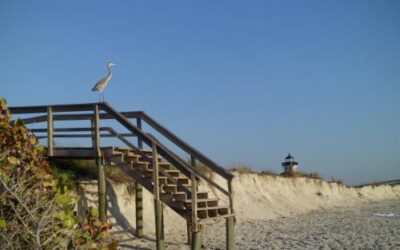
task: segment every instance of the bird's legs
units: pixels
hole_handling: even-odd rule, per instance
[[[101,96],[101,92],[99,92],[99,102],[102,102]]]
[[[103,101],[102,102],[106,101],[104,99],[104,93],[102,91],[101,93]]]

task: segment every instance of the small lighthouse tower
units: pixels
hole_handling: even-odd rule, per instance
[[[293,156],[289,153],[287,157],[286,157],[284,162],[282,162],[282,166],[284,169],[284,174],[291,174],[295,172],[298,167],[298,162],[295,161]]]

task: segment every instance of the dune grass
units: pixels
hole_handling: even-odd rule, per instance
[[[92,178],[97,178],[97,167],[94,160],[71,160],[57,159],[53,159],[51,162],[54,167],[60,169],[72,171],[74,173],[78,176]],[[115,182],[120,183],[131,183],[135,181],[125,173],[117,166],[104,166],[106,175],[107,178]]]

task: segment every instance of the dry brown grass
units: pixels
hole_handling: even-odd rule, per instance
[[[74,172],[78,176],[94,178],[97,178],[97,167],[94,160],[64,160],[58,159],[56,160],[52,160],[52,165],[57,168]],[[130,177],[117,166],[104,166],[105,168],[106,177],[111,180],[118,183],[125,183],[129,184],[135,181]]]
[[[314,179],[323,180],[325,179],[319,174],[317,173],[312,173],[296,172],[292,172],[290,173],[282,173],[279,175],[285,177],[289,178],[293,178],[302,177]]]
[[[252,166],[244,165],[236,165],[238,166],[233,166],[228,168],[227,170],[230,172],[236,172],[242,174],[257,173],[250,167]]]

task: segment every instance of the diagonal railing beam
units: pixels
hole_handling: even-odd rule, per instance
[[[204,180],[213,186],[226,195],[229,196],[229,192],[220,186],[212,180],[197,170],[192,167],[187,163],[181,159],[176,155],[159,142],[155,140],[132,124],[129,120],[120,113],[112,108],[111,106],[106,103],[102,103],[101,107],[105,111],[113,115],[116,120],[127,129],[141,138],[143,142],[147,144],[150,147],[155,143],[159,152],[158,153],[164,158],[171,163],[176,167],[186,176],[190,178],[191,174],[193,174],[198,178]]]

